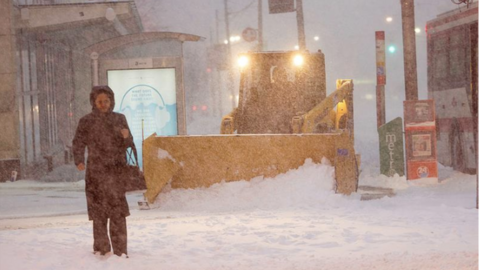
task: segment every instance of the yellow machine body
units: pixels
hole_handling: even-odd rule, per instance
[[[336,192],[346,194],[356,192],[358,184],[358,159],[354,149],[353,118],[353,82],[349,80],[338,80],[336,90],[326,97],[324,58],[322,53],[274,52],[257,52],[246,54],[248,65],[242,68],[239,96],[239,106],[222,118],[220,135],[198,136],[151,136],[144,141],[143,152],[144,172],[148,188],[145,196],[151,204],[166,185],[176,188],[190,188],[207,187],[216,183],[251,179],[259,176],[272,177],[299,167],[309,158],[315,163],[320,163],[323,157],[327,158],[335,168]],[[300,55],[301,65],[297,61]]]

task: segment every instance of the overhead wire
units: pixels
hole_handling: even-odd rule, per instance
[[[473,3],[473,0],[451,0],[453,3],[458,5],[462,4],[466,4],[468,8],[468,6],[472,3]]]
[[[231,16],[232,21],[234,19],[239,15],[243,13],[245,11],[251,8],[256,1],[257,0],[251,0],[251,1],[248,5],[237,11],[231,12],[229,12],[229,16],[230,14]]]

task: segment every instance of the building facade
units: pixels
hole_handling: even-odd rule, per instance
[[[436,112],[438,161],[442,164],[463,172],[475,174],[477,170],[478,158],[478,21],[478,1],[469,5],[437,16],[437,18],[428,22],[426,28],[428,36],[427,42],[428,50],[428,93],[429,99],[434,99]]]
[[[199,41],[200,37],[186,34],[153,32],[144,33],[141,20],[133,0],[100,1],[56,0],[1,0],[2,6],[10,7],[6,16],[1,19],[0,47],[8,54],[2,54],[2,63],[6,64],[0,67],[4,95],[0,103],[0,120],[4,126],[0,140],[0,181],[5,181],[13,170],[18,171],[21,178],[31,177],[36,179],[56,166],[71,162],[71,143],[78,119],[90,111],[89,95],[91,86],[108,83],[106,76],[108,70],[175,67],[177,76],[176,82],[180,104],[177,115],[184,119],[185,115],[183,102],[184,97],[183,80],[183,42],[188,41]],[[153,65],[145,67],[128,66],[132,59],[145,59]],[[179,133],[184,132],[185,121],[179,120]]]

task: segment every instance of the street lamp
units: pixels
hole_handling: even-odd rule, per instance
[[[241,40],[241,37],[239,36],[232,36],[228,39],[230,39],[230,42],[236,42]]]

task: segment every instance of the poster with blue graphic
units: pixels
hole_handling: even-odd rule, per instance
[[[134,139],[139,158],[139,164],[141,167],[142,147],[142,139],[146,138],[154,133],[165,136],[178,134],[177,123],[177,114],[175,72],[175,68],[164,68],[160,69],[111,70],[108,71],[108,84],[115,93],[115,104],[114,111],[125,115]]]

